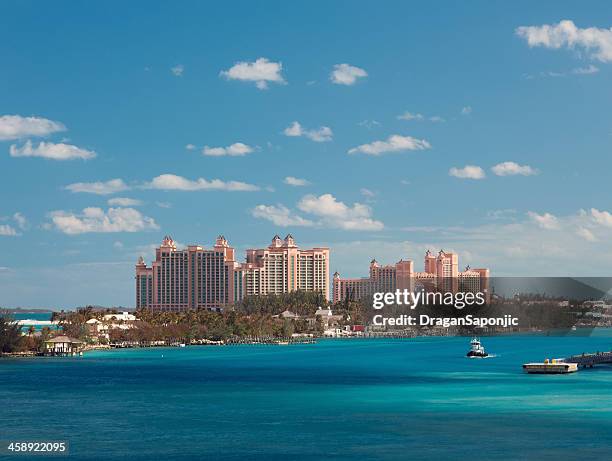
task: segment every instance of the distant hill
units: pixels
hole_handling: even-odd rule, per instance
[[[13,308],[4,308],[0,307],[0,311],[5,311],[9,313],[14,314],[33,313],[31,314],[40,313],[50,313],[54,312],[54,310],[49,308],[27,308],[23,307]]]

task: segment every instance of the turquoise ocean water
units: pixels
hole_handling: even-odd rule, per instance
[[[402,340],[324,340],[315,345],[289,346],[243,346],[140,349],[90,352],[81,358],[0,359],[0,439],[68,440],[71,449],[67,459],[82,460],[277,460],[370,459],[393,460],[422,459],[612,459],[612,366],[604,366],[570,375],[544,376],[524,375],[521,363],[589,351],[612,349],[612,331],[599,330],[589,337],[510,336],[482,338],[487,350],[498,357],[481,360],[464,358],[470,338],[421,338]]]

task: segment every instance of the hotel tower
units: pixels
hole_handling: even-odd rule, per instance
[[[396,289],[413,291],[418,290],[449,292],[484,292],[489,299],[489,269],[483,268],[473,269],[468,266],[463,272],[458,270],[458,254],[441,250],[436,256],[428,250],[424,258],[424,272],[415,272],[412,260],[401,260],[393,265],[381,266],[375,259],[370,262],[369,276],[362,278],[341,278],[340,274],[336,272],[333,277],[333,298],[334,302],[367,298],[376,292],[395,292]]]
[[[204,308],[218,310],[241,300],[247,296],[285,293],[300,290],[321,292],[329,301],[330,297],[329,276],[329,248],[300,249],[292,236],[288,235],[283,239],[276,235],[269,246],[263,249],[247,249],[245,263],[236,262],[234,247],[230,247],[224,236],[219,236],[212,248],[208,249],[198,245],[191,245],[180,251],[171,237],[166,236],[156,251],[156,258],[149,267],[141,256],[136,265],[136,306],[164,310],[179,310],[193,308]]]

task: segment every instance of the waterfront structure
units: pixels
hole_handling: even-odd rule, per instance
[[[393,265],[382,266],[374,259],[370,262],[369,276],[361,278],[342,278],[337,271],[333,276],[333,301],[358,300],[366,298],[377,292],[393,292],[406,289],[410,291],[420,290],[448,292],[486,292],[488,301],[489,269],[483,268],[473,269],[468,266],[463,272],[458,270],[458,254],[441,250],[436,256],[428,250],[424,257],[424,272],[414,271],[414,263],[410,260],[401,260]]]
[[[199,245],[191,245],[180,251],[171,237],[166,236],[156,251],[156,257],[151,266],[147,266],[143,258],[139,258],[135,268],[136,276],[136,307],[166,310],[179,310],[191,308],[202,308],[220,310],[241,300],[248,296],[286,293],[297,290],[318,291],[330,300],[329,273],[329,248],[300,249],[292,236],[288,234],[283,240],[276,234],[268,247],[260,249],[247,249],[245,263],[236,262],[235,251],[222,234],[217,238],[213,248],[207,249]]]
[[[120,330],[129,330],[136,327],[136,323],[140,320],[135,316],[127,312],[122,312],[118,314],[105,314],[102,320],[95,318],[91,318],[85,322],[89,335],[97,340],[101,338],[110,339],[110,331],[115,329]]]
[[[83,344],[83,342],[77,339],[62,335],[50,339],[44,342],[45,346],[45,350],[44,351],[45,355],[63,356],[70,355],[74,355],[80,352]]]

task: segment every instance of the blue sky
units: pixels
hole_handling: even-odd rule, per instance
[[[332,269],[348,276],[365,275],[371,257],[386,263],[412,257],[420,270],[425,248],[457,250],[461,264],[490,267],[495,275],[610,275],[612,219],[609,187],[611,124],[612,6],[607,2],[512,2],[284,2],[166,3],[134,2],[6,2],[0,21],[0,192],[0,305],[70,307],[84,304],[133,305],[133,265],[139,253],[151,260],[153,246],[169,233],[179,242],[208,245],[222,232],[244,257],[244,248],[266,246],[273,235],[291,232],[302,246],[329,245],[332,249]]]

